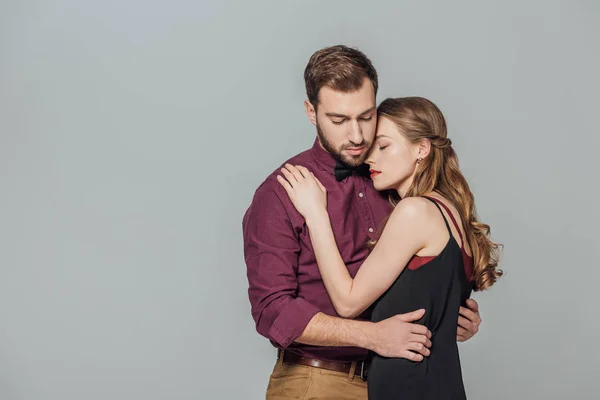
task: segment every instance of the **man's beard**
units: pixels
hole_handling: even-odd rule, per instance
[[[348,143],[344,144],[340,149],[336,149],[332,143],[328,141],[323,132],[317,120],[316,127],[318,136],[323,147],[327,151],[338,161],[350,167],[356,167],[364,164],[366,158],[370,147],[370,143],[365,142],[364,139],[360,144]],[[366,150],[360,155],[346,155],[342,154],[342,151],[348,148],[353,147],[361,147],[366,146]]]

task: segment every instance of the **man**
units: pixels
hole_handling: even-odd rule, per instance
[[[249,285],[249,296],[258,332],[269,339],[278,350],[278,358],[267,388],[267,399],[318,398],[367,399],[365,361],[370,350],[387,357],[401,357],[417,362],[429,354],[431,332],[417,322],[428,310],[417,310],[377,323],[371,323],[369,310],[355,320],[338,318],[321,279],[306,227],[303,220],[276,179],[279,169],[265,180],[257,190],[243,221],[244,249]],[[377,74],[369,59],[360,51],[343,46],[334,46],[317,51],[310,59],[305,70],[305,81],[308,100],[304,102],[306,113],[318,132],[312,148],[286,161],[293,165],[300,164],[310,169],[326,188],[328,193],[328,210],[340,252],[353,277],[368,254],[367,242],[377,237],[382,223],[392,210],[385,194],[378,193],[365,173],[364,161],[374,138],[376,127],[376,94],[378,86]],[[457,327],[457,340],[466,341],[478,331],[480,321],[477,302],[469,299],[468,308],[462,308]]]

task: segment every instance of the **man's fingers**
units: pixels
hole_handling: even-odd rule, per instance
[[[414,334],[421,335],[422,335],[428,338],[431,338],[431,332],[425,326],[418,324],[411,324],[410,332]]]
[[[474,335],[474,333],[467,330],[463,328],[459,327],[457,329],[457,341],[462,342],[466,341],[473,337]]]
[[[406,345],[408,350],[411,350],[424,356],[429,356],[430,354],[430,350],[423,344],[421,343],[411,342]]]
[[[466,302],[467,305],[472,311],[477,312],[479,311],[479,307],[477,302],[473,299],[467,299]]]
[[[459,326],[457,329],[457,336],[464,336],[464,337],[468,336],[468,331],[465,329]]]
[[[417,320],[423,317],[425,311],[424,309],[420,309],[415,311],[403,314],[400,314],[396,316],[406,322],[412,322]]]
[[[410,343],[411,342],[420,343],[425,345],[425,347],[431,347],[432,343],[430,339],[425,335],[411,334],[409,338]]]
[[[479,317],[477,313],[472,311],[469,309],[464,307],[460,307],[459,310],[459,314],[471,321],[478,321],[476,320],[480,318]]]
[[[422,361],[424,357],[420,354],[414,353],[408,350],[404,352],[401,357],[413,361],[418,362]]]
[[[459,309],[459,314],[466,317],[470,319],[474,317],[475,315],[475,313],[468,308],[461,306]]]
[[[459,316],[458,321],[458,326],[462,327],[468,330],[471,325],[471,321],[461,316]]]
[[[459,317],[458,323],[458,327],[459,326],[467,330],[471,335],[477,333],[478,331],[478,325],[476,322],[470,321],[462,317]]]

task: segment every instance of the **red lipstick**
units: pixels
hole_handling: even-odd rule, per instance
[[[372,179],[381,173],[381,171],[378,171],[376,170],[371,169],[369,170],[371,179]]]

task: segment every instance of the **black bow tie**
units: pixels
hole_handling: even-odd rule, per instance
[[[368,177],[370,168],[368,164],[363,164],[356,167],[351,167],[344,164],[337,160],[334,170],[335,177],[338,182],[343,180],[354,173],[354,174],[362,176]]]

